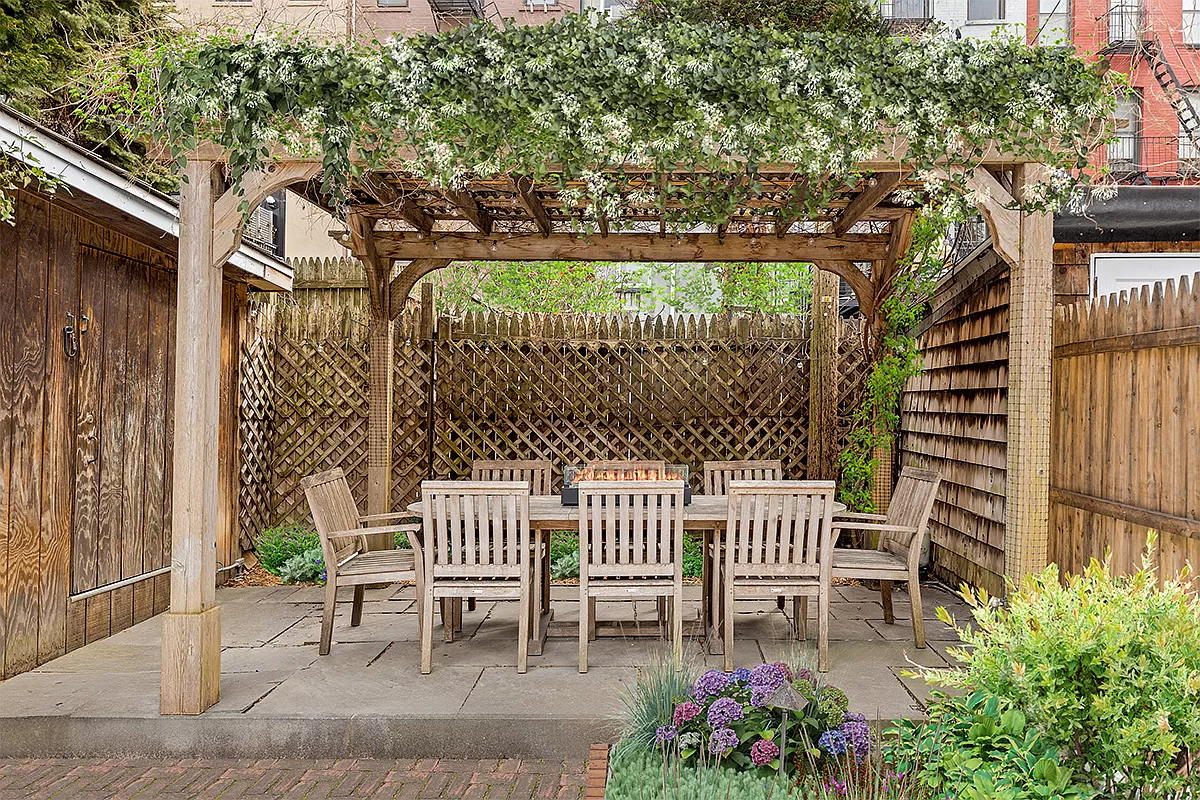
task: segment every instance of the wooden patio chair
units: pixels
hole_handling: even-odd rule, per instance
[[[538,496],[551,495],[553,466],[549,460],[474,460],[472,464],[471,481],[529,481],[532,495]]]
[[[684,485],[682,481],[584,481],[579,483],[580,599],[579,671],[584,674],[588,668],[588,644],[593,635],[594,602],[596,598],[655,599],[670,596],[672,600],[669,616],[675,660],[682,659],[682,622],[683,616],[682,575],[684,521]]]
[[[720,571],[720,585],[723,596],[724,664],[726,671],[734,669],[734,601],[739,597],[791,596],[796,607],[795,633],[807,639],[807,603],[810,596],[818,599],[818,671],[828,672],[828,624],[832,553],[836,538],[832,515],[834,503],[835,484],[831,481],[734,481],[728,485],[729,505],[726,530],[723,534],[723,556]]]
[[[358,626],[361,622],[365,586],[371,584],[412,581],[416,584],[418,598],[422,589],[422,573],[417,567],[420,550],[419,537],[410,535],[411,549],[369,550],[366,537],[374,534],[419,533],[422,526],[414,522],[362,527],[366,524],[413,516],[408,512],[360,516],[342,468],[334,469],[302,478],[301,483],[320,538],[326,573],[326,585],[319,652],[323,656],[330,652],[337,590],[341,586],[354,586],[351,626]]]
[[[739,461],[706,461],[703,465],[703,477],[704,493],[708,495],[726,495],[730,481],[777,481],[783,479],[782,460],[741,460]]]
[[[426,577],[422,595],[421,673],[428,674],[432,666],[432,624],[435,600],[470,598],[516,600],[520,604],[517,652],[517,672],[526,673],[530,635],[531,577],[530,565],[529,486],[527,482],[469,481],[424,481],[421,485],[424,528],[426,535],[424,557]]]
[[[879,534],[877,549],[842,549],[834,551],[833,576],[837,578],[878,580],[886,624],[893,624],[892,581],[908,581],[914,635],[918,649],[926,647],[919,579],[920,550],[941,478],[937,472],[905,466],[896,486],[886,515],[849,513],[841,513],[833,525],[840,530]]]

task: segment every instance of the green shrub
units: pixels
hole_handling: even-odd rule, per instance
[[[684,762],[639,750],[630,750],[614,756],[612,763],[612,776],[607,785],[605,796],[609,800],[803,800],[822,796],[811,791],[791,786],[789,780],[763,776],[726,767],[716,767],[700,762]]]
[[[394,534],[394,545],[396,549],[412,549],[406,532],[398,532]]]
[[[1144,799],[1188,797],[1187,786],[1195,787],[1197,776],[1187,765],[1200,753],[1200,602],[1177,581],[1164,581],[1160,589],[1153,564],[1148,557],[1135,575],[1114,578],[1109,568],[1094,561],[1081,576],[1070,576],[1064,585],[1055,566],[1011,588],[1007,607],[991,608],[987,596],[964,590],[979,629],[958,631],[968,647],[956,652],[961,668],[930,677],[939,682],[987,690],[1020,708],[1067,762],[1108,796]],[[950,621],[945,611],[938,609],[942,621]]]
[[[294,556],[287,560],[280,569],[278,574],[281,580],[286,583],[306,583],[323,582],[325,578],[325,566],[320,548],[315,548]]]
[[[1057,752],[1036,729],[1028,725],[1024,714],[1006,701],[982,690],[963,697],[948,697],[939,693],[929,707],[929,721],[899,720],[887,734],[895,737],[886,750],[896,772],[907,776],[917,790],[933,798],[972,800],[1038,800],[1045,798],[1080,800],[1093,796],[1093,789],[1075,782],[1072,769],[1060,765]]]
[[[255,544],[255,552],[262,566],[269,572],[278,576],[284,564],[290,559],[320,546],[319,536],[315,530],[303,523],[295,523],[268,528],[262,531]]]
[[[557,580],[578,578],[580,574],[580,555],[578,549],[574,549],[561,555],[551,563],[551,574],[552,578]]]

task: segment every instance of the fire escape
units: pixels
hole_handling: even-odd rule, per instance
[[[1131,58],[1130,69],[1131,73],[1141,59],[1145,60],[1179,121],[1180,136],[1176,155],[1179,174],[1195,172],[1194,158],[1188,158],[1183,154],[1200,154],[1200,116],[1184,88],[1167,56],[1163,43],[1148,21],[1142,4],[1113,5],[1106,16],[1108,27],[1107,46],[1101,50],[1101,55],[1129,54]],[[1140,169],[1141,175],[1145,176],[1146,169]]]
[[[429,0],[429,4],[433,13],[435,28],[439,32],[447,28],[453,27],[473,18],[488,20],[498,27],[504,28],[504,21],[494,0]]]

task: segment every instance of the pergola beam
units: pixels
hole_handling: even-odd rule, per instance
[[[389,317],[393,320],[403,313],[407,300],[410,295],[415,284],[423,277],[437,270],[450,265],[451,259],[414,259],[404,266],[399,273],[391,281],[389,289]]]
[[[401,195],[394,187],[374,173],[366,173],[361,179],[362,188],[375,199],[378,203],[422,233],[429,234],[435,225],[435,220],[410,199]]]
[[[893,172],[880,172],[873,175],[874,185],[868,183],[863,189],[845,208],[834,224],[834,233],[838,236],[844,236],[855,223],[861,220],[899,186],[903,179],[905,173],[898,171]]]
[[[510,176],[510,180],[518,202],[532,218],[542,237],[548,237],[551,233],[553,226],[552,222],[545,208],[537,196],[532,179],[526,176]]]
[[[875,261],[886,258],[889,239],[887,234],[853,234],[838,238],[822,235],[792,234],[785,237],[705,234],[660,235],[639,233],[614,233],[606,237],[572,233],[551,234],[544,237],[533,234],[506,234],[492,237],[465,233],[437,233],[419,238],[411,232],[376,230],[375,241],[379,256],[400,260],[433,259],[510,261],[567,260],[645,262],[738,262],[742,261],[785,262],[832,260]]]
[[[973,175],[968,179],[967,186],[970,191],[974,192],[976,203],[987,224],[992,237],[993,246],[999,255],[1011,266],[1016,266],[1019,259],[1022,216],[1016,200],[998,179],[982,167],[976,169]]]
[[[294,184],[308,182],[320,172],[320,164],[305,161],[269,163],[265,168],[245,176],[237,189],[229,189],[214,200],[212,228],[212,263],[216,266],[224,265],[241,244],[244,219],[271,194]]]
[[[456,207],[463,216],[482,234],[488,234],[492,233],[493,220],[486,210],[482,208],[472,195],[468,191],[448,189],[442,192],[443,196]]]

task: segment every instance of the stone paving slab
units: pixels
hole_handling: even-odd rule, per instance
[[[415,799],[436,797],[529,800],[536,798],[581,799],[586,782],[587,761],[579,758],[556,760],[483,759],[461,760],[431,758],[387,760],[360,759],[318,760],[288,759],[107,759],[33,759],[0,761],[0,799],[19,798],[143,798],[256,797],[308,799],[338,797]]]
[[[362,626],[349,626],[350,603],[339,603],[331,655],[317,655],[322,591],[319,587],[256,587],[220,590],[223,641],[221,701],[200,718],[161,717],[158,712],[161,617],[156,617],[0,684],[0,755],[84,755],[120,752],[135,755],[278,755],[394,757],[429,753],[482,756],[572,755],[615,734],[622,692],[633,685],[639,671],[670,657],[670,644],[654,637],[603,638],[589,644],[589,674],[577,673],[577,638],[550,638],[541,657],[530,657],[528,674],[516,673],[517,604],[481,601],[475,611],[463,610],[464,629],[451,644],[443,642],[440,620],[435,622],[433,673],[420,675],[416,612],[411,586],[369,590]],[[914,647],[906,591],[895,592],[896,624],[884,624],[878,592],[855,586],[837,586],[831,607],[829,681],[847,690],[853,709],[878,719],[919,715],[929,687],[902,674],[914,664],[943,668],[951,663],[946,650],[956,639],[954,631],[932,618],[938,603],[953,604],[957,618],[966,619],[966,607],[950,592],[934,585],[923,589],[929,648]],[[782,612],[769,600],[737,605],[733,663],[745,667],[767,660],[793,660],[815,667],[815,619],[810,620],[810,641],[792,639],[791,603]],[[619,621],[630,631],[654,621],[655,603],[602,602],[601,618]],[[555,620],[568,635],[579,618],[574,586],[554,586]],[[722,667],[724,657],[705,654],[699,641],[687,641],[685,660],[697,669]],[[700,586],[687,586],[686,618],[698,619]]]

